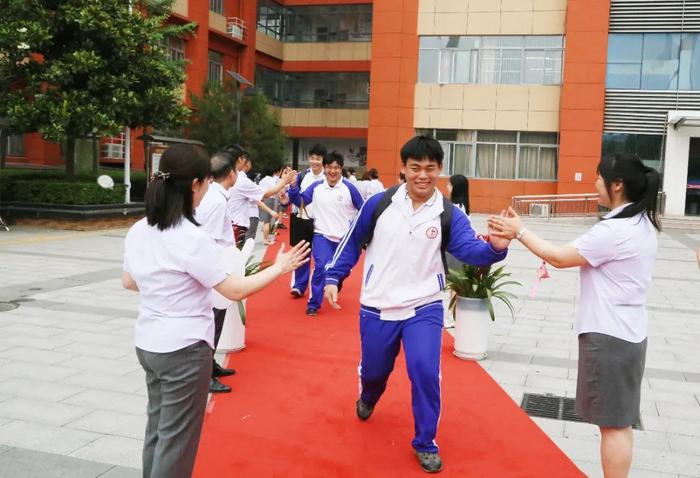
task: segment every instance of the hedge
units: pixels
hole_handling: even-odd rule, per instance
[[[39,179],[23,180],[12,181],[9,185],[7,197],[3,196],[3,201],[58,204],[83,205],[106,204],[119,204],[124,202],[125,188],[124,184],[116,184],[113,189],[104,189],[95,182],[69,181]]]

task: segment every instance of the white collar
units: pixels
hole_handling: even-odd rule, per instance
[[[315,175],[310,167],[308,170],[308,174],[310,174],[312,178],[316,179],[316,180],[320,179],[325,178],[325,174],[323,170],[323,168],[318,175]]]
[[[324,175],[323,184],[326,189],[334,189],[340,185],[341,185],[343,181],[342,177],[334,186],[331,186],[328,182],[328,180]]]
[[[209,186],[211,188],[223,195],[228,201],[229,198],[229,191],[223,187],[220,183],[213,181],[212,181]]]
[[[607,213],[604,217],[605,219],[610,218],[616,215],[629,205],[633,203],[629,202],[628,202],[614,209]]]

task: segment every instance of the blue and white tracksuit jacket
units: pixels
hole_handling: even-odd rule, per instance
[[[291,288],[299,291],[302,295],[305,293],[309,283],[311,262],[310,261],[303,264],[292,273],[291,278]],[[302,192],[306,190],[310,185],[317,181],[322,180],[326,177],[323,171],[318,176],[314,176],[312,170],[308,169],[306,173],[302,175],[298,175],[296,187]],[[307,208],[305,204],[305,207],[307,214],[311,214],[312,207]],[[297,214],[299,212],[297,207],[295,206],[292,212],[293,214]]]
[[[412,442],[414,449],[423,452],[438,452],[435,440],[441,405],[440,390],[440,364],[445,278],[440,249],[442,238],[440,214],[443,210],[442,195],[437,190],[431,199],[414,212],[406,187],[402,186],[394,195],[391,203],[378,218],[372,240],[366,250],[361,297],[360,326],[362,355],[360,367],[361,399],[370,406],[376,404],[384,391],[402,342],[404,347],[408,372],[412,385],[412,404],[416,434]],[[362,250],[362,243],[372,225],[372,216],[382,196],[378,194],[367,200],[348,232],[342,240],[326,272],[326,284],[336,284],[348,275],[358,260]],[[466,214],[456,207],[452,214],[450,237],[447,250],[460,260],[475,265],[485,266],[503,260],[508,250],[499,251],[477,237]]]
[[[328,181],[324,179],[313,183],[301,193],[296,186],[289,190],[290,200],[299,207],[303,199],[304,204],[313,206],[309,209],[309,214],[314,220],[314,235],[312,247],[314,266],[311,278],[311,291],[308,303],[308,309],[319,310],[322,305],[326,266],[333,256],[341,239],[348,230],[358,211],[363,206],[363,198],[357,189],[350,181],[343,179],[333,186],[328,185]]]

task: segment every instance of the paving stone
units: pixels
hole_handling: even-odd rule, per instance
[[[49,365],[59,363],[72,357],[72,355],[53,351],[34,349],[27,347],[16,347],[0,353],[1,356],[9,359],[23,361],[29,363],[35,363],[45,365]]]
[[[99,476],[99,478],[142,478],[142,472],[140,469],[130,468],[119,466],[115,466],[105,473]]]
[[[54,403],[47,401],[30,400],[25,398],[12,398],[0,403],[0,416],[12,419],[30,421],[46,424],[59,426],[69,422],[87,414],[90,410],[85,408],[61,403]]]
[[[87,389],[102,390],[125,393],[132,393],[146,389],[145,374],[141,369],[140,375],[133,374],[129,374],[121,376],[89,371],[79,373],[62,380],[65,383],[81,386]]]
[[[147,420],[145,413],[138,415],[130,415],[125,413],[102,410],[98,410],[65,425],[67,427],[103,434],[120,436],[137,439],[143,439]]]
[[[4,363],[0,369],[0,381],[12,377],[33,377],[40,379],[43,377],[51,377],[52,380],[62,380],[79,372],[79,370],[73,368],[69,368],[61,365],[43,365],[34,363],[30,363],[13,360],[9,360]]]
[[[146,412],[147,399],[139,395],[120,393],[110,391],[98,390],[85,390],[66,399],[62,403],[78,406],[89,409],[115,411],[136,415],[142,415]]]
[[[71,456],[88,460],[96,461],[102,463],[110,463],[116,465],[132,468],[139,468],[141,465],[141,455],[143,447],[143,441],[129,438],[112,436],[103,436],[90,444],[72,453]]]
[[[117,375],[123,375],[141,368],[136,359],[131,362],[119,360],[98,358],[92,357],[88,358],[84,357],[74,357],[60,363],[63,366],[83,370],[94,371],[106,374]]]
[[[135,358],[134,348],[129,345],[114,347],[103,344],[91,344],[76,342],[70,343],[53,349],[58,352],[67,353],[79,356],[112,359],[120,359],[130,354]]]
[[[18,448],[12,448],[0,455],[0,478],[96,478],[110,469],[112,465],[100,463],[43,452]]]
[[[66,455],[94,441],[102,435],[96,433],[20,420],[16,420],[7,424],[0,426],[0,443],[10,446]]]
[[[40,401],[58,402],[73,395],[85,390],[81,387],[59,383],[27,377],[22,378],[14,377],[0,382],[0,394],[5,394],[9,396],[23,397]]]

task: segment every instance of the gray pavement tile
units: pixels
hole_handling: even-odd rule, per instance
[[[0,478],[94,478],[103,474],[114,466],[108,464],[100,463],[43,452],[18,448],[12,448],[4,453],[0,454]]]
[[[13,360],[10,360],[3,364],[0,370],[0,381],[12,377],[34,377],[38,379],[45,377],[49,377],[55,381],[64,379],[79,372],[79,370],[74,368],[70,368],[60,365],[44,365]]]
[[[47,338],[20,336],[5,336],[0,339],[0,350],[5,350],[16,347],[27,347],[42,350],[52,350],[58,347],[64,346],[73,342],[72,340],[63,338],[61,334]]]
[[[85,390],[84,388],[77,386],[43,380],[32,377],[14,377],[0,382],[0,394],[5,394],[9,396],[23,397],[43,401],[58,402],[73,395]]]
[[[64,426],[76,429],[89,431],[102,434],[120,436],[137,439],[143,439],[147,420],[145,412],[140,415],[129,415],[121,412],[117,412],[102,410],[97,410]]]
[[[91,389],[128,393],[133,393],[137,391],[145,390],[145,374],[141,369],[140,374],[134,373],[122,376],[89,371],[85,371],[62,380],[62,382],[76,385]]]
[[[0,321],[0,333],[4,336],[17,336],[40,337],[49,337],[65,333],[65,330],[59,328],[43,326],[38,326],[27,324],[22,324],[12,323],[3,325],[2,321]]]
[[[700,446],[698,446],[700,439],[697,437],[692,437],[685,435],[680,435],[673,433],[667,433],[667,437],[671,449],[676,452],[693,455],[700,455]]]
[[[91,371],[120,376],[141,368],[136,359],[132,361],[107,359],[92,357],[74,357],[60,363],[63,366],[83,370]]]
[[[111,346],[103,344],[90,344],[86,343],[72,342],[72,343],[55,348],[54,351],[82,356],[100,358],[115,359],[119,359],[129,354],[134,357],[135,357],[134,347],[129,344],[125,344],[120,346]]]
[[[143,445],[143,441],[129,438],[112,436],[104,436],[72,453],[71,456],[94,461],[132,468],[140,468]]]
[[[700,406],[684,405],[670,404],[665,402],[657,401],[656,403],[660,417],[670,417],[692,419],[700,421]],[[700,448],[700,441],[699,446]]]
[[[0,445],[0,454],[1,454],[11,449],[11,447],[4,445]]]
[[[54,403],[47,401],[30,400],[23,398],[11,398],[3,402],[0,402],[0,416],[13,419],[30,421],[59,426],[69,422],[87,414],[90,410],[85,408],[62,403]]]
[[[92,432],[19,420],[0,426],[0,444],[57,454],[66,455],[98,439],[101,435]]]
[[[119,466],[115,466],[105,473],[99,476],[98,478],[142,478],[142,472],[140,469],[130,468]]]
[[[98,390],[87,390],[65,399],[62,403],[92,409],[112,411],[116,411],[136,415],[143,415],[146,410],[147,399],[140,395],[120,393],[110,391]]]
[[[5,351],[0,352],[0,356],[14,360],[23,361],[29,363],[35,363],[44,365],[55,364],[73,357],[71,354],[52,351],[28,348],[29,347],[16,347]]]
[[[644,427],[646,430],[666,432],[672,432],[681,435],[691,436],[696,438],[700,436],[700,420],[696,420],[679,418],[647,416],[649,417],[644,417]]]

